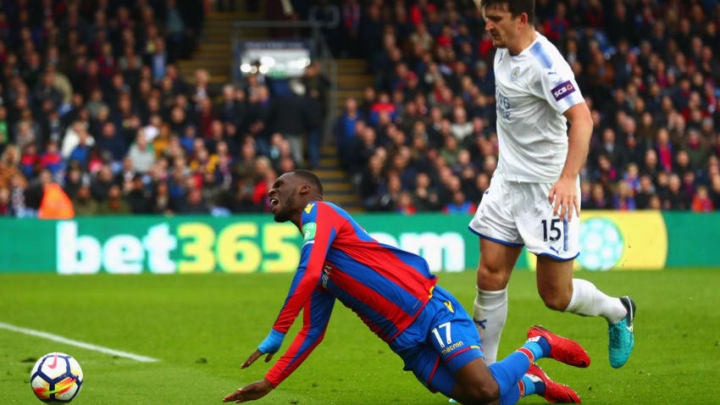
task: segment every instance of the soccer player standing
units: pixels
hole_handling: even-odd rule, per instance
[[[284,174],[276,180],[269,192],[274,217],[277,222],[292,221],[304,235],[300,262],[286,300],[268,336],[241,366],[246,368],[266,353],[268,361],[280,347],[285,335],[299,313],[303,310],[303,326],[284,356],[279,359],[262,380],[243,387],[225,397],[224,402],[242,402],[263,397],[290,375],[322,340],[336,299],[351,309],[405,361],[405,370],[411,370],[424,385],[434,392],[438,391],[465,404],[486,404],[499,398],[501,405],[512,405],[522,397],[535,393],[553,402],[580,402],[577,394],[570,388],[553,382],[533,361],[547,356],[573,366],[587,367],[591,360],[579,344],[553,334],[542,327],[532,327],[528,333],[528,341],[518,350],[501,361],[489,366],[484,363],[480,338],[471,318],[451,294],[436,285],[437,278],[430,273],[427,263],[420,256],[377,242],[341,208],[322,200],[322,187],[318,178],[310,172],[298,170]]]
[[[609,323],[609,356],[612,367],[621,367],[627,360],[634,346],[633,323],[636,305],[629,297],[615,298],[607,296],[588,281],[573,278],[573,261],[579,254],[578,242],[580,226],[579,173],[586,159],[593,125],[590,112],[581,94],[571,69],[558,50],[547,38],[535,31],[533,24],[535,0],[476,0],[482,10],[488,32],[496,49],[494,62],[499,160],[489,188],[468,228],[480,237],[481,256],[477,276],[477,293],[473,316],[483,341],[486,362],[495,362],[499,340],[507,315],[507,286],[511,272],[524,246],[537,257],[537,285],[540,296],[548,308],[589,316],[603,316]],[[572,124],[568,135],[567,120]]]

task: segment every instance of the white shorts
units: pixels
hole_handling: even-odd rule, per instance
[[[490,185],[469,225],[469,229],[482,238],[509,246],[518,247],[526,246],[528,251],[539,256],[547,256],[559,261],[569,261],[579,256],[579,241],[580,219],[576,212],[570,221],[553,215],[553,207],[548,200],[548,195],[553,183],[524,183],[507,181],[496,171],[492,178]],[[578,181],[578,196],[580,196],[580,186]]]

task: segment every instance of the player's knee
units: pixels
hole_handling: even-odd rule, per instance
[[[491,266],[481,262],[478,267],[477,284],[480,289],[491,291],[503,289],[505,286],[507,277],[504,270],[496,266]]]
[[[571,297],[571,293],[567,293],[562,291],[555,291],[547,293],[541,293],[541,297],[543,300],[545,305],[550,309],[558,311],[564,311],[568,306],[570,302]]]

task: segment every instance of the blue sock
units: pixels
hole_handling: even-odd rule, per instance
[[[526,391],[522,393],[522,398],[535,394],[541,395],[545,393],[545,384],[540,380],[536,382],[530,379],[526,373],[521,380]],[[500,405],[512,405],[520,400],[520,388],[516,383],[510,390],[500,397]]]
[[[505,395],[501,395],[499,403],[502,405],[513,405],[519,401],[520,397],[520,390],[516,382],[509,390]]]
[[[522,397],[526,397],[530,395],[537,394],[542,395],[546,389],[544,383],[540,380],[536,382],[530,379],[526,373],[521,380],[524,386],[524,390]],[[505,394],[500,397],[500,405],[512,405],[519,401],[521,395],[519,386],[516,384],[508,390]]]
[[[523,384],[525,389],[523,397],[535,394],[542,395],[545,391],[545,387],[544,383],[540,380],[534,381],[526,374],[522,379]]]
[[[544,337],[540,336],[538,337],[532,339],[534,340],[528,340],[522,347],[527,349],[531,351],[533,355],[535,360],[541,359],[541,358],[549,356],[551,349],[548,341]]]
[[[494,378],[497,382],[499,387],[499,394],[501,398],[507,394],[511,389],[516,388],[518,383],[528,370],[530,366],[530,362],[526,354],[519,352],[514,352],[501,361],[490,365],[489,368]]]

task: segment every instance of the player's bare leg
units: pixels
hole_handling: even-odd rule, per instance
[[[548,308],[560,311],[564,311],[586,316],[601,316],[607,319],[610,329],[609,353],[611,365],[616,368],[622,366],[627,360],[634,345],[634,338],[632,328],[635,310],[635,304],[629,297],[615,298],[605,294],[589,281],[573,278],[573,261],[560,261],[544,256],[538,256],[537,269],[537,284],[539,294]]]
[[[480,251],[481,255],[477,275],[477,295],[474,303],[473,318],[483,342],[485,361],[488,365],[496,361],[499,342],[507,316],[507,285],[513,268],[522,250],[522,247],[509,246],[486,239],[480,238]]]
[[[536,275],[538,292],[543,301],[548,308],[559,311],[563,311],[567,310],[571,300],[573,292],[573,261],[558,261],[545,256],[537,256],[537,268]]]

